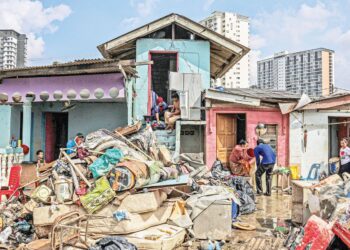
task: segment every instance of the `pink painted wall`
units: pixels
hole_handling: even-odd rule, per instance
[[[279,109],[275,108],[254,108],[219,107],[210,109],[206,113],[206,119],[207,123],[206,130],[206,165],[211,168],[212,164],[216,159],[216,114],[237,114],[242,113],[246,114],[246,139],[251,147],[255,147],[258,137],[255,132],[256,125],[260,122],[267,124],[278,124],[278,140],[277,144],[278,152],[278,164],[284,166],[288,166],[289,154],[289,115],[282,115]]]

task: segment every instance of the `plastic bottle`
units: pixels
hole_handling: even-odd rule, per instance
[[[9,237],[12,233],[12,228],[9,226],[4,229],[6,230],[3,230],[0,234],[0,243],[2,243],[2,244],[6,243]]]

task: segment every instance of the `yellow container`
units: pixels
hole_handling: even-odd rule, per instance
[[[291,165],[290,168],[291,173],[291,177],[293,180],[297,180],[300,179],[299,172],[299,166],[297,165]]]

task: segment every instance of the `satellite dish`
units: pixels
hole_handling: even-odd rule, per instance
[[[69,112],[69,111],[74,109],[76,106],[76,104],[72,104],[70,101],[66,101],[65,103],[64,101],[63,108],[62,107],[61,112]]]
[[[259,136],[265,135],[267,131],[267,128],[265,124],[261,123],[259,123],[256,127],[256,134]]]

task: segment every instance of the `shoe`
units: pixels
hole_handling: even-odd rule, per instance
[[[256,196],[262,196],[263,194],[264,193],[258,192],[256,192]]]
[[[264,196],[271,196],[271,193],[264,193]]]

